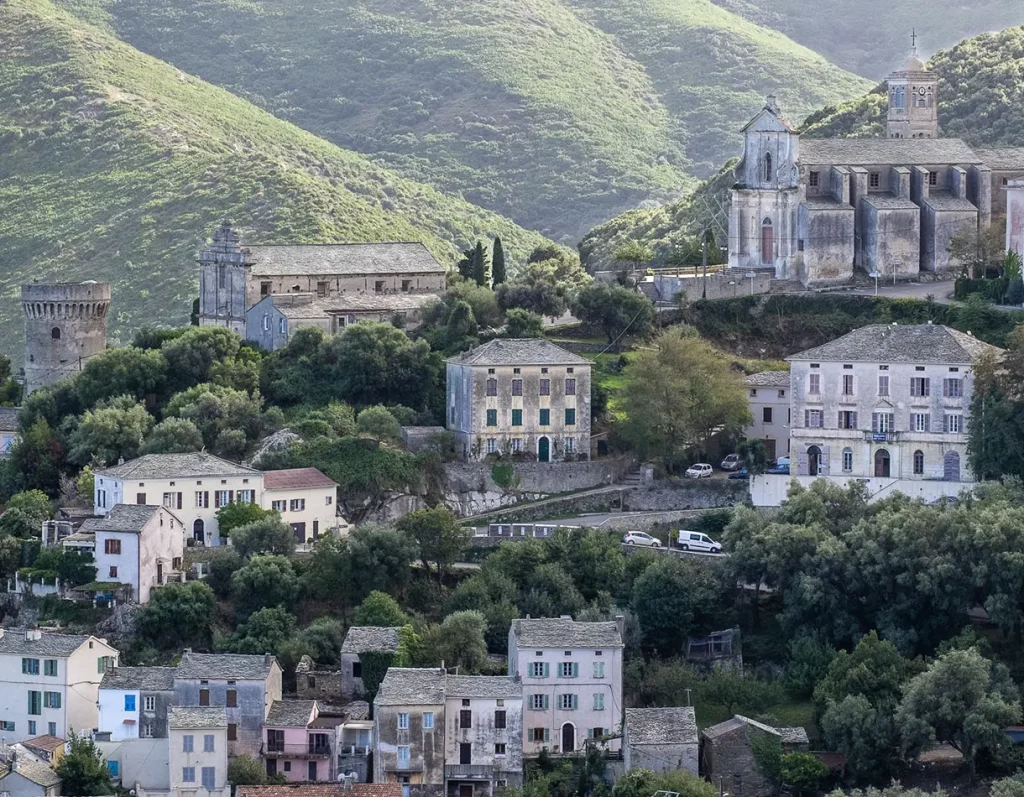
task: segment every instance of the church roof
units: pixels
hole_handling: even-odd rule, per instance
[[[866,203],[878,210],[911,210],[918,211],[920,207],[908,198],[902,197],[889,192],[881,192],[879,193],[869,193],[863,197]]]
[[[861,362],[899,363],[971,364],[987,351],[999,354],[1001,350],[970,335],[942,325],[924,324],[916,325],[876,324],[862,327],[826,344],[792,355],[788,361]]]
[[[1000,171],[1007,170],[1014,171],[1019,170],[1024,172],[1024,147],[1002,147],[998,148],[989,148],[975,149],[976,153],[985,165],[994,170]]]
[[[939,190],[941,191],[930,191],[929,196],[924,199],[924,203],[936,210],[943,211],[952,211],[977,212],[976,206],[968,200],[955,195],[948,191]]]
[[[274,245],[254,245],[249,247],[252,262],[251,275],[257,276],[346,275],[378,275],[412,273],[446,273],[445,269],[422,243],[414,242],[301,245],[296,244]]]
[[[752,128],[760,122],[767,123],[767,128],[762,125],[761,130],[770,129],[775,129],[781,132],[798,132],[798,128],[782,116],[781,112],[773,97],[769,96],[761,111],[757,114],[742,128],[741,132],[745,132]]]
[[[817,139],[803,137],[800,141],[800,164],[813,165],[887,166],[895,163],[903,166],[953,164],[978,164],[983,162],[982,158],[961,139],[951,138],[925,139],[857,138],[831,138]]]

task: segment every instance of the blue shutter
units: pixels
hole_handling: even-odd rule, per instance
[[[550,677],[550,664],[546,662],[543,665],[543,677]]]
[[[546,710],[550,708],[550,696],[546,694],[543,697],[543,708]]]
[[[572,670],[571,677],[578,677],[579,673],[579,664],[574,662],[572,665]]]

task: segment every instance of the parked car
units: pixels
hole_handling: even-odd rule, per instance
[[[711,465],[706,463],[696,463],[686,470],[684,476],[687,478],[710,478],[713,474],[713,469]]]
[[[739,469],[741,465],[741,459],[739,454],[734,453],[726,456],[724,460],[720,463],[720,468],[725,471],[735,471]]]
[[[773,467],[768,469],[765,473],[776,475],[790,475],[790,457],[783,457],[778,459]]]
[[[637,545],[656,548],[661,547],[661,542],[657,539],[646,533],[638,531],[629,531],[624,535],[623,542],[628,545]]]
[[[739,470],[729,474],[728,479],[731,480],[747,480],[751,477],[747,468],[742,468]]]
[[[703,551],[716,554],[721,553],[722,549],[721,544],[704,534],[686,530],[680,530],[678,533],[677,543],[679,548],[686,550]]]

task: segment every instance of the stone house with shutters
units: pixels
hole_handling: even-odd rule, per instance
[[[743,432],[744,440],[762,440],[768,462],[789,455],[790,447],[789,441],[790,417],[791,411],[789,393],[790,385],[790,376],[788,371],[769,371],[748,375],[744,380],[752,422]]]
[[[826,344],[789,357],[793,423],[791,430],[792,475],[969,482],[975,481],[967,459],[974,364],[986,353],[999,357],[1003,351],[964,333],[939,325],[892,325],[868,325]]]
[[[174,675],[177,668],[156,666],[152,667],[113,667],[104,673],[99,687],[97,737],[105,741],[117,742],[129,739],[164,739],[168,737],[167,713],[174,700]]]
[[[174,706],[170,708],[168,715],[168,761],[170,793],[177,795],[191,794],[197,797],[230,797],[231,788],[227,781],[227,774],[230,746],[227,740],[228,721],[225,708],[221,707]]]

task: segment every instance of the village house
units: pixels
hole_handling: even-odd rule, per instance
[[[50,767],[56,767],[64,756],[66,751],[67,740],[61,737],[45,734],[24,741],[17,746],[24,750],[28,756],[36,759]]]
[[[39,761],[15,755],[4,761],[0,756],[0,792],[7,797],[56,797],[61,794],[61,779],[51,767]]]
[[[402,787],[396,783],[344,782],[346,783],[296,783],[265,785],[238,785],[235,790],[235,797],[403,797]]]
[[[405,797],[444,797],[445,731],[445,669],[390,668],[381,684],[374,702],[374,783],[394,782],[401,784]]]
[[[775,728],[740,715],[735,715],[730,719],[704,729],[703,734],[702,770],[705,777],[730,793],[747,797],[766,797],[775,791],[774,786],[765,779],[756,761],[753,748],[755,737],[765,735],[778,739],[784,753],[807,752],[809,748],[808,736],[804,728]]]
[[[225,709],[221,707],[170,707],[168,714],[169,737],[167,741],[171,792],[182,797],[186,794],[198,797],[230,797],[231,789],[227,781],[228,757],[229,746],[227,740],[228,722]]]
[[[533,757],[545,749],[554,753],[568,754],[580,749],[587,739],[611,738],[606,742],[609,750],[619,750],[623,703],[622,696],[622,657],[623,649],[621,619],[611,622],[578,622],[568,617],[554,619],[517,619],[511,624],[508,646],[509,676],[522,680],[524,700],[524,754]]]
[[[263,472],[263,488],[261,506],[279,512],[283,521],[290,525],[299,544],[311,543],[323,534],[338,532],[340,527],[348,528],[344,520],[338,515],[337,500],[337,483],[315,468],[310,467]]]
[[[101,639],[92,636],[50,633],[35,629],[8,629],[0,629],[0,734],[7,743],[20,742],[42,734],[67,738],[72,728],[78,731],[96,728],[98,715],[97,704],[99,684],[105,671],[116,664],[119,652]]]
[[[167,716],[174,699],[174,676],[177,668],[160,666],[144,667],[126,667],[116,666],[106,671],[99,686],[97,705],[98,709],[97,738],[113,742],[139,738],[168,738]]]
[[[678,770],[687,771],[695,776],[699,776],[699,736],[693,707],[668,707],[664,708],[626,708],[623,728],[623,754],[625,770],[646,769],[659,773],[666,773]]]
[[[19,407],[0,407],[0,457],[6,457],[9,453],[16,440],[18,439],[19,427],[17,419]]]
[[[267,774],[271,776],[280,774],[288,782],[310,781],[332,781],[336,772],[333,765],[334,745],[334,728],[317,727],[316,722],[319,715],[319,708],[316,700],[278,700],[272,704],[266,720],[263,750]]]
[[[357,700],[363,697],[362,667],[359,656],[364,653],[397,653],[399,648],[399,627],[389,627],[357,626],[349,628],[342,643],[340,659],[341,663],[341,696],[343,700]]]
[[[363,319],[390,321],[400,316],[409,326],[418,323],[423,307],[439,298],[446,289],[446,271],[421,242],[322,244],[245,245],[227,220],[214,232],[212,240],[199,254],[200,274],[200,325],[226,327],[270,351],[283,347],[298,328],[316,327],[332,335]]]
[[[769,371],[748,375],[744,380],[752,420],[750,425],[745,429],[743,435],[746,440],[758,440],[763,441],[766,459],[772,462],[779,457],[788,456],[790,451],[789,432],[791,423],[789,389],[790,377],[788,371]]]
[[[590,457],[591,405],[591,362],[542,339],[502,339],[498,338],[447,361],[447,428],[456,435],[464,459],[483,459],[490,455],[523,456],[543,463]]]

